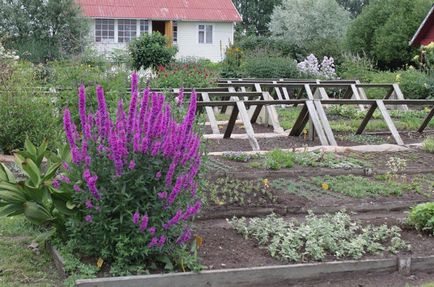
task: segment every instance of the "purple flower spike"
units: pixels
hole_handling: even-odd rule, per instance
[[[79,89],[79,104],[78,102],[79,109],[79,113],[81,124],[82,130],[83,130],[87,129],[85,128],[87,124],[86,123],[87,118],[86,117],[86,99],[85,88],[83,84],[82,84]]]
[[[56,179],[52,181],[52,185],[55,189],[59,189],[60,187],[60,182]]]
[[[141,224],[139,230],[140,228],[140,232],[144,232],[146,229],[148,225],[148,221],[149,219],[147,215],[144,215],[142,218]]]
[[[129,168],[130,170],[134,170],[136,166],[135,161],[133,160],[131,160],[129,164]]]
[[[137,225],[139,222],[140,218],[140,214],[137,210],[133,215],[132,220],[135,225]]]
[[[88,200],[86,200],[85,205],[87,209],[92,209],[93,207],[92,201]]]
[[[93,220],[93,219],[92,215],[86,215],[85,217],[85,221],[88,222],[92,222]]]
[[[77,192],[81,192],[81,190],[79,186],[78,185],[74,185],[73,188],[73,190]]]

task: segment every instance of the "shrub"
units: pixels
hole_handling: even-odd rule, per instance
[[[434,137],[429,137],[423,141],[423,145],[422,146],[423,150],[424,150],[430,153],[434,153]]]
[[[234,46],[230,46],[226,51],[225,54],[225,58],[223,62],[222,67],[221,76],[225,78],[231,78],[240,77],[241,75],[241,66],[244,61],[244,54],[243,50],[238,47]]]
[[[129,51],[132,61],[133,68],[137,70],[151,68],[156,68],[160,66],[164,66],[168,64],[173,60],[177,50],[174,46],[168,46],[168,41],[166,37],[157,32],[158,33],[146,34],[146,33],[139,37],[133,40],[129,45]]]
[[[336,77],[335,67],[334,60],[331,56],[330,58],[326,56],[324,57],[322,62],[320,63],[314,54],[310,54],[305,60],[297,64],[298,70],[304,75],[308,77],[319,78],[332,79]]]
[[[265,155],[265,168],[273,170],[278,170],[282,168],[290,168],[293,166],[294,162],[294,154],[290,152],[286,152],[278,149],[275,149]]]
[[[244,72],[244,76],[248,77],[261,78],[298,78],[299,74],[296,63],[293,59],[281,57],[257,56],[255,57],[251,57],[246,59],[242,67]]]
[[[164,267],[169,269],[179,263],[184,268],[195,268],[195,260],[188,259],[189,254],[184,247],[192,235],[189,221],[200,211],[201,203],[196,191],[197,185],[196,180],[200,162],[199,146],[200,138],[193,130],[196,105],[196,93],[192,94],[187,114],[181,124],[175,121],[172,110],[162,94],[150,93],[148,88],[140,98],[137,86],[137,75],[133,73],[132,77],[130,106],[127,113],[124,112],[123,101],[119,101],[115,122],[108,112],[102,87],[97,88],[98,111],[94,114],[86,112],[86,98],[84,86],[80,86],[79,101],[79,116],[81,124],[82,136],[78,135],[75,125],[71,121],[69,108],[64,111],[64,124],[66,136],[71,149],[72,159],[69,176],[71,183],[68,188],[75,191],[72,201],[78,208],[77,214],[67,222],[67,228],[70,239],[69,244],[83,255],[103,259],[111,265],[112,272],[117,274],[124,269],[126,273],[135,268],[148,269]]]
[[[378,61],[379,65],[384,68],[395,68],[400,67],[411,61],[414,50],[407,44],[428,12],[432,5],[432,0],[386,0],[380,1],[376,1],[372,1],[352,23],[349,28],[346,36],[346,40],[348,47],[352,52],[359,53],[364,53]]]
[[[337,70],[339,77],[343,79],[359,80],[362,82],[370,82],[371,78],[371,74],[375,71],[374,67],[374,63],[370,59],[366,57],[366,55],[362,56],[350,54],[344,54],[342,63],[339,66]]]
[[[434,235],[434,202],[432,202],[428,203],[420,204],[412,208],[410,213],[409,216],[409,223],[414,226],[417,230],[426,232],[430,233]]]
[[[423,99],[430,98],[434,97],[434,79],[429,77],[428,75],[413,68],[410,68],[404,71],[399,71],[396,77],[396,81],[400,84],[401,89],[403,92],[405,97],[409,99]]]
[[[181,61],[179,62],[172,63],[165,67],[161,65],[157,70],[157,77],[151,81],[151,86],[155,88],[173,88],[177,87],[194,88],[202,88],[214,86],[218,77],[216,73],[212,70],[206,67],[198,61]]]
[[[300,56],[307,53],[303,48],[298,47],[290,41],[284,38],[279,37],[265,36],[259,36],[249,35],[241,38],[236,42],[237,46],[247,55],[252,55],[256,54],[260,52],[270,55],[288,57],[297,59],[302,57]]]

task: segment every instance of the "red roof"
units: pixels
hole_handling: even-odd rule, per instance
[[[427,45],[431,43],[429,42],[434,42],[434,3],[433,6],[424,20],[410,42],[410,45],[414,47],[422,45]]]
[[[198,21],[238,22],[242,20],[240,15],[231,0],[76,0],[85,16],[95,18],[133,18],[140,19],[163,20]]]

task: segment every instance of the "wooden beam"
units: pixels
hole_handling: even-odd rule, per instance
[[[314,100],[314,104],[318,114],[319,118],[325,134],[328,140],[329,144],[333,146],[337,146],[337,143],[334,136],[333,132],[331,128],[325,112],[324,110],[321,102],[317,100]]]
[[[304,104],[292,128],[290,132],[289,136],[300,136],[304,129],[309,119],[309,116],[307,106]]]
[[[363,120],[361,124],[356,132],[356,135],[358,135],[362,134],[366,127],[369,121],[372,117],[374,113],[377,108],[377,104],[378,103],[374,102],[369,109]]]
[[[253,150],[256,151],[260,150],[260,148],[257,140],[254,135],[254,133],[253,126],[251,125],[249,116],[245,105],[243,101],[236,97],[231,98],[235,100],[237,108],[245,129],[247,135],[249,139],[249,142]]]
[[[234,101],[235,106],[233,107],[231,115],[226,128],[223,138],[228,139],[226,138],[230,138],[232,133],[235,126],[236,121],[238,117],[239,112],[238,107]]]
[[[357,88],[353,83],[351,86],[351,89],[353,94],[353,98],[357,100],[361,100],[361,98],[359,94],[359,92]],[[365,109],[364,105],[359,105],[360,112],[361,111],[365,111]]]
[[[308,109],[310,120],[311,120],[319,139],[321,143],[321,145],[328,146],[330,145],[326,136],[322,125],[319,119],[319,117],[314,104],[313,105],[313,101],[306,101],[306,105]]]
[[[399,85],[397,84],[393,84],[393,90],[394,90],[393,94],[395,98],[399,100],[403,100],[405,99],[403,94],[401,90]],[[400,109],[404,111],[408,111],[409,110],[407,105],[400,105]]]
[[[379,109],[382,115],[384,120],[385,120],[388,127],[391,132],[393,137],[398,145],[404,145],[404,143],[401,138],[398,131],[391,118],[382,100],[377,100],[376,102]]]
[[[220,133],[217,122],[214,112],[213,108],[209,106],[205,106],[206,113],[210,123],[213,134],[220,134]],[[210,102],[210,100],[209,98],[208,93],[201,93],[203,101],[206,102]]]
[[[423,132],[428,125],[432,118],[433,118],[434,114],[434,106],[430,111],[426,117],[418,130],[419,133],[423,133]]]

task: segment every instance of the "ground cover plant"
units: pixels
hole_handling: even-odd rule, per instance
[[[412,208],[408,217],[408,223],[413,226],[418,230],[424,232],[434,235],[434,202],[430,202],[426,203],[420,204]]]
[[[430,153],[434,153],[434,139],[433,137],[429,137],[423,141],[422,146],[423,150],[424,150]]]
[[[394,254],[411,248],[401,237],[400,228],[396,226],[389,227],[385,224],[380,226],[364,225],[354,220],[345,212],[340,212],[333,214],[327,214],[320,217],[310,212],[302,223],[295,220],[288,221],[274,214],[261,218],[257,217],[249,220],[235,217],[228,221],[231,226],[246,239],[253,239],[269,252],[271,256],[287,262],[323,261],[328,255],[337,258],[346,258],[359,259],[368,254],[377,254],[385,252]]]
[[[253,181],[251,180],[242,180],[225,177],[208,183],[205,188],[207,192],[203,195],[206,196],[206,202],[219,206],[227,205],[244,206],[265,206],[269,204],[277,203],[277,199],[270,189],[269,181],[266,179]]]
[[[81,255],[101,260],[110,267],[111,273],[116,275],[134,273],[134,270],[165,268],[169,270],[178,269],[195,269],[199,267],[186,245],[192,237],[190,221],[201,210],[201,202],[197,190],[197,179],[200,163],[200,155],[199,151],[200,139],[193,129],[195,119],[196,93],[192,94],[186,116],[181,118],[180,124],[175,118],[176,114],[166,100],[163,94],[152,93],[146,88],[142,96],[139,91],[137,74],[132,75],[130,106],[125,113],[123,101],[119,99],[117,112],[113,120],[108,111],[102,86],[97,88],[98,109],[93,113],[87,110],[85,88],[81,86],[79,92],[79,111],[80,125],[78,129],[72,121],[69,109],[64,110],[64,128],[72,156],[72,162],[68,167],[68,172],[59,183],[60,190],[73,190],[72,203],[78,210],[69,219],[66,224],[67,246]]]

